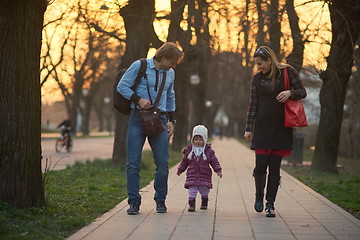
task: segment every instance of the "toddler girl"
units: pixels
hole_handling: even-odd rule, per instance
[[[177,174],[178,176],[187,169],[186,176],[186,181],[184,187],[189,190],[189,207],[188,212],[195,212],[195,200],[198,191],[200,194],[202,199],[201,208],[199,208],[204,210],[207,209],[208,203],[208,195],[212,186],[212,171],[210,165],[220,178],[222,177],[222,169],[213,149],[210,144],[206,143],[208,136],[208,132],[207,128],[203,125],[196,125],[193,129],[191,144],[186,147],[183,151],[184,156],[183,157],[180,164],[179,163]]]

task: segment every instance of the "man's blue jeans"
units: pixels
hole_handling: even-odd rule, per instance
[[[139,176],[142,151],[146,138],[142,121],[140,117],[140,112],[138,111],[132,110],[130,114],[127,137],[127,180],[128,202],[129,203],[141,204],[141,195],[139,194],[140,186],[140,174]],[[152,149],[156,170],[154,182],[155,193],[154,198],[155,201],[165,201],[168,189],[168,160],[169,156],[168,141],[168,133],[166,128],[164,131],[157,135],[152,136],[148,136],[148,141]],[[166,115],[162,115],[161,117],[165,127],[167,123]]]

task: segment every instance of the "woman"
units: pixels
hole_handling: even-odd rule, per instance
[[[307,94],[299,75],[294,68],[287,64],[281,64],[279,63],[273,50],[266,46],[262,46],[254,53],[254,59],[259,72],[253,76],[251,87],[250,102],[247,114],[246,125],[244,136],[247,141],[251,142],[251,149],[255,150],[256,159],[256,163],[253,175],[255,179],[256,193],[256,199],[254,207],[257,212],[262,212],[264,207],[263,201],[266,178],[267,168],[269,168],[266,197],[266,207],[265,209],[267,217],[275,217],[275,211],[274,204],[280,182],[280,166],[283,157],[291,154],[293,135],[292,128],[284,128],[284,107],[283,103],[288,99],[300,99],[305,98]],[[287,68],[291,90],[284,90],[284,69]]]

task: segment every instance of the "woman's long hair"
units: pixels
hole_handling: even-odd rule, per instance
[[[270,48],[266,46],[260,46],[256,51],[254,55],[254,59],[255,57],[259,57],[265,61],[270,58],[271,60],[271,70],[269,75],[268,75],[271,80],[272,80],[272,84],[273,86],[275,85],[275,81],[276,75],[279,69],[279,73],[281,74],[280,68],[281,69],[283,69],[290,66],[291,65],[279,63],[275,54],[273,50]]]

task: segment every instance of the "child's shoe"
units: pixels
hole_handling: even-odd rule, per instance
[[[188,204],[189,202],[189,207],[188,211],[190,212],[194,212],[195,210],[195,199],[191,200],[189,200]]]
[[[206,197],[207,198],[202,198],[202,201],[200,209],[205,210],[207,209],[208,205],[208,198]]]

